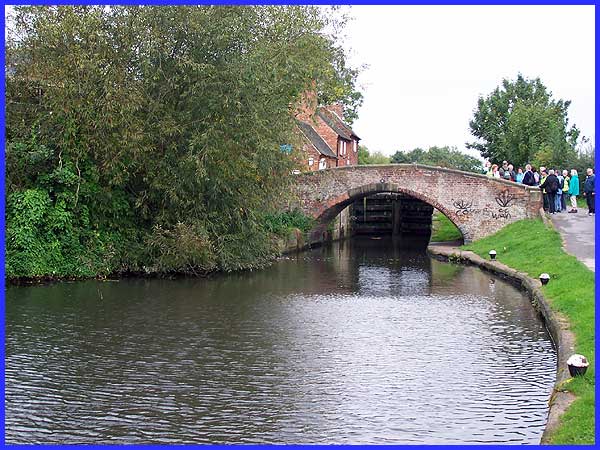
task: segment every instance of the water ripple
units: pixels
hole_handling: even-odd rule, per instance
[[[89,282],[8,289],[6,311],[6,442],[11,443],[79,443],[83,444],[158,443],[314,443],[379,444],[538,443],[545,424],[557,360],[549,336],[527,299],[517,289],[476,269],[439,263],[422,254],[402,253],[378,240],[369,247],[339,245],[285,260],[264,271],[203,280],[124,280],[118,283]]]

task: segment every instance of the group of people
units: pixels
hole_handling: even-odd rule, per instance
[[[577,213],[577,197],[580,193],[580,184],[577,169],[563,170],[548,169],[544,167],[537,169],[529,164],[525,165],[525,171],[520,167],[515,171],[513,165],[504,160],[501,166],[486,161],[484,165],[484,172],[490,177],[498,178],[519,183],[530,186],[538,186],[542,189],[544,202],[544,210],[553,215],[567,210],[567,201],[570,200],[571,206],[569,213]],[[595,175],[593,169],[588,168],[583,188],[583,195],[586,199],[588,210],[588,215],[595,215]]]

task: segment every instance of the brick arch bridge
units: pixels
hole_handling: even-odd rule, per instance
[[[538,217],[542,202],[540,188],[533,188],[505,180],[495,179],[482,175],[450,169],[412,164],[348,166],[315,171],[297,175],[295,186],[302,211],[317,220],[317,227],[311,232],[312,236],[319,236],[325,231],[327,224],[354,200],[380,192],[397,192],[406,194],[430,204],[449,218],[460,230],[466,243],[494,233],[508,224],[522,219]]]

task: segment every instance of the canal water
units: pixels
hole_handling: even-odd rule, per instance
[[[91,281],[6,289],[6,415],[5,434],[7,443],[352,443],[356,444],[447,443],[539,443],[546,421],[549,398],[555,378],[556,356],[549,335],[524,294],[511,285],[476,268],[443,263],[393,240],[364,238],[347,241],[280,260],[267,270],[202,279]]]

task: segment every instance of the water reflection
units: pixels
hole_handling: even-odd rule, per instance
[[[8,289],[6,308],[6,441],[12,443],[376,443],[539,442],[547,412],[547,403],[554,379],[556,361],[550,339],[527,299],[513,287],[474,268],[441,263],[401,241],[360,239],[286,258],[265,271],[214,277],[210,279],[96,281]]]

